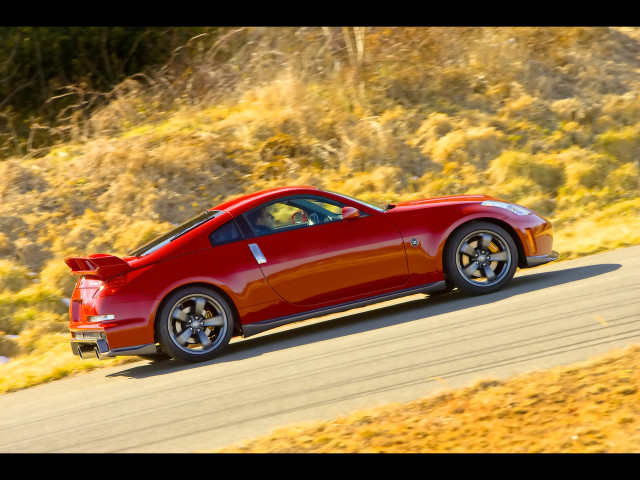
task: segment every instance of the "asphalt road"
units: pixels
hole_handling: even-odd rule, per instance
[[[0,452],[190,452],[228,445],[235,441],[267,433],[280,426],[312,420],[327,420],[361,409],[424,397],[446,388],[462,387],[486,378],[505,378],[527,371],[574,363],[604,352],[640,342],[640,247],[632,247],[518,272],[510,285],[501,292],[481,297],[465,297],[457,293],[430,298],[420,295],[278,329],[232,343],[223,357],[205,364],[187,365],[169,361],[152,363],[144,361],[105,369],[0,396]]]

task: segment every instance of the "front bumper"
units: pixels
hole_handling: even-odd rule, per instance
[[[552,250],[549,254],[534,256],[527,256],[526,258],[527,268],[535,267],[541,265],[551,262],[559,258],[559,253]]]
[[[117,356],[138,355],[153,355],[158,353],[158,348],[156,344],[146,344],[123,348],[111,349],[106,339],[102,337],[99,333],[86,332],[80,336],[77,336],[71,339],[70,343],[71,349],[73,354],[83,359],[96,358],[102,360],[113,358]]]

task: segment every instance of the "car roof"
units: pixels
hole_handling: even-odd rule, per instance
[[[317,187],[311,186],[288,186],[274,188],[236,197],[210,209],[211,210],[218,210],[225,211],[234,216],[243,213],[260,204],[284,196],[298,194],[317,194],[321,192]]]

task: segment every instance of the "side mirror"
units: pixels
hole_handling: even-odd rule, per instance
[[[360,213],[358,209],[349,206],[345,206],[342,210],[342,216],[343,220],[349,220],[358,218]]]

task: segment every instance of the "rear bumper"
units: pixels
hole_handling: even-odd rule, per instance
[[[155,352],[155,343],[152,318],[153,300],[117,303],[114,295],[103,298],[93,298],[93,293],[88,289],[76,289],[70,305],[68,328],[71,334],[71,347],[74,354],[82,357],[101,358],[110,358],[121,355],[146,355],[150,351]]]
[[[558,259],[559,253],[553,250],[548,254],[536,256],[530,256],[526,257],[527,268],[529,268],[545,264],[553,261]]]
[[[105,338],[72,338],[70,342],[71,349],[73,354],[83,359],[94,358],[102,360],[113,358],[117,356],[138,355],[152,355],[158,353],[158,349],[156,344],[146,344],[123,348],[111,349]]]

